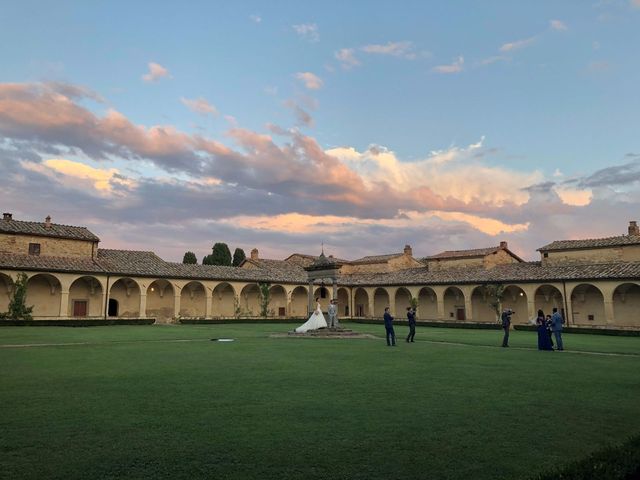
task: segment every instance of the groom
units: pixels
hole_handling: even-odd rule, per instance
[[[337,311],[338,311],[337,306],[337,301],[334,299],[332,299],[328,307],[329,323],[329,327],[332,328],[337,328],[338,326]]]

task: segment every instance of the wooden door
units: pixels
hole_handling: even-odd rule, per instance
[[[76,300],[73,304],[73,316],[76,317],[83,317],[87,316],[87,301],[80,301]]]

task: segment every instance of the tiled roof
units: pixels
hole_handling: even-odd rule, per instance
[[[487,248],[462,250],[444,251],[435,255],[425,257],[426,260],[437,259],[445,259],[477,257],[483,257],[487,255],[495,252],[501,248],[499,247],[489,247]]]
[[[288,262],[297,263],[303,266],[307,266],[313,263],[318,260],[319,256],[310,255],[297,253],[293,253],[283,261]],[[330,255],[327,258],[338,263],[345,264],[349,264],[353,262],[351,261],[334,257]]]
[[[640,262],[629,262],[582,265],[573,264],[569,265],[543,266],[540,262],[525,262],[518,263],[498,265],[491,269],[480,267],[449,269],[432,272],[425,268],[415,268],[386,273],[344,275],[338,281],[345,285],[427,285],[431,284],[438,285],[468,283],[506,283],[515,282],[524,283],[529,282],[573,280],[622,279],[640,279]]]
[[[391,254],[380,255],[370,256],[366,256],[349,263],[355,264],[359,264],[380,263],[385,262],[391,259],[399,257],[405,254],[403,253],[395,253]]]
[[[51,223],[49,227],[46,227],[44,222],[32,222],[15,220],[0,220],[0,233],[17,234],[21,234],[79,240],[94,241],[99,241],[99,238],[91,232],[85,227],[70,226]]]
[[[640,244],[640,236],[636,235],[621,235],[621,236],[593,239],[571,240],[565,240],[555,241],[536,250],[539,251],[566,250],[580,249],[599,248]]]
[[[104,269],[96,262],[90,258],[84,257],[68,257],[40,256],[17,254],[0,253],[0,268],[5,268],[25,270],[33,270],[57,272],[74,272],[103,273]]]
[[[104,274],[199,280],[218,280],[299,284],[307,284],[307,274],[299,265],[277,260],[261,260],[263,267],[254,269],[207,265],[196,265],[166,262],[153,253],[122,250],[106,250],[100,249],[96,262],[90,258],[39,256],[11,254],[0,254],[0,268],[19,270]],[[491,269],[478,267],[442,270],[433,272],[424,267],[381,273],[341,275],[338,280],[339,284],[346,286],[425,285],[477,284],[488,283],[514,283],[616,279],[621,280],[640,280],[640,262],[627,262],[579,265],[575,264],[544,266],[539,262],[524,262],[511,264],[498,265]]]

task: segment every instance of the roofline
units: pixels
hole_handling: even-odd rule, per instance
[[[624,243],[605,245],[592,246],[572,247],[549,248],[541,247],[535,250],[540,252],[559,251],[585,250],[598,249],[629,246],[640,245],[640,242],[636,243]],[[579,239],[575,241],[580,241]]]
[[[0,234],[15,235],[20,235],[41,237],[48,238],[55,238],[73,240],[79,241],[94,242],[100,242],[99,237],[95,236],[95,239],[85,238],[80,238],[64,235],[58,235],[52,234],[32,233],[9,231],[0,231]],[[76,227],[79,228],[86,228],[84,227]]]

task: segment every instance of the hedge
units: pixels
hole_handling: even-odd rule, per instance
[[[253,317],[249,318],[216,318],[212,319],[206,318],[185,318],[179,319],[179,324],[243,324],[260,323],[269,324],[284,323],[301,324],[305,322],[306,318],[277,317],[272,318]]]
[[[640,434],[631,438],[621,445],[602,449],[581,460],[569,464],[556,470],[536,476],[531,480],[630,480],[640,478]]]
[[[620,330],[607,328],[585,327],[563,327],[562,333],[571,333],[586,334],[599,335],[622,336],[640,336],[640,330]],[[536,331],[537,327],[532,325],[515,325],[513,329],[524,331]]]
[[[157,321],[153,318],[134,318],[120,319],[106,318],[92,319],[86,318],[82,319],[78,318],[72,319],[59,319],[37,320],[20,320],[10,319],[0,320],[0,326],[52,326],[75,327],[107,326],[112,325],[152,325]]]
[[[416,323],[417,326],[425,326],[432,327],[451,328],[474,329],[491,329],[498,330],[502,329],[501,324],[495,323],[473,323],[437,321],[422,321],[418,320]],[[356,323],[369,324],[382,324],[384,323],[383,319],[365,319],[353,318],[345,320]],[[408,326],[408,320],[400,320],[394,319],[394,325]]]

